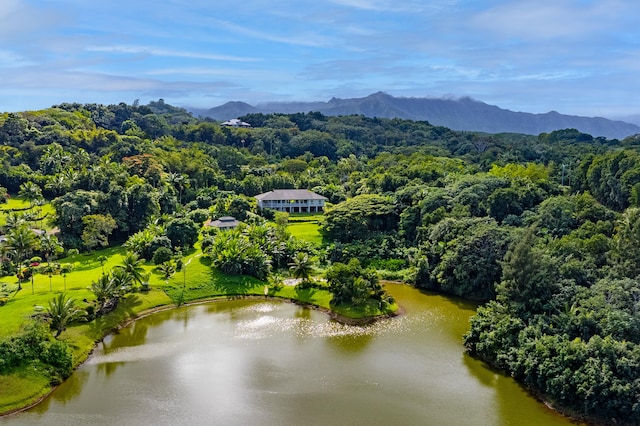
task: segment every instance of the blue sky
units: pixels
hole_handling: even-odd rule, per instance
[[[60,102],[109,103],[158,100],[181,106],[212,107],[231,100],[258,102],[361,97],[380,90],[395,96],[422,97],[470,97],[516,111],[543,112],[554,110],[568,114],[614,117],[640,114],[640,3],[635,0],[439,0],[424,1],[360,0],[247,0],[243,1],[209,0],[1,0],[0,13],[0,111],[17,111],[44,108]]]

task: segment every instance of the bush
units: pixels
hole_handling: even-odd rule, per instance
[[[153,238],[150,244],[144,248],[142,255],[143,258],[147,259],[151,259],[155,252],[161,247],[165,247],[171,250],[172,246],[172,242],[167,236],[161,235],[163,236],[158,236]]]
[[[209,211],[206,209],[197,209],[192,211],[187,214],[187,218],[192,220],[194,222],[201,225],[209,218]]]
[[[159,247],[154,253],[152,258],[152,262],[156,265],[159,265],[171,259],[173,255],[173,254],[172,250],[166,247]]]
[[[52,381],[58,380],[58,377],[65,378],[69,376],[73,367],[73,361],[72,352],[67,343],[53,339],[46,326],[43,321],[36,321],[27,326],[22,334],[0,341],[0,373],[16,367],[30,363],[34,361],[40,361],[46,365],[52,376]]]

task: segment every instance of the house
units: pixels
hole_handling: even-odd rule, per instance
[[[278,189],[254,196],[258,201],[258,207],[279,211],[293,213],[308,213],[323,212],[327,198],[311,191],[304,189]]]
[[[233,217],[229,216],[223,216],[219,218],[219,219],[207,222],[205,225],[215,227],[221,230],[228,230],[236,228],[240,222]]]
[[[251,125],[236,118],[237,119],[232,119],[221,123],[221,125],[225,126],[236,127],[251,127]]]

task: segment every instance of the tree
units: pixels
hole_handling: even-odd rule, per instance
[[[62,332],[66,329],[67,325],[71,322],[81,318],[86,312],[76,307],[74,299],[70,297],[65,293],[60,293],[57,297],[49,301],[48,314],[50,318],[50,327],[56,331],[55,337],[58,338]]]
[[[127,191],[128,203],[128,220],[131,232],[136,232],[144,228],[148,225],[152,218],[158,216],[160,212],[160,203],[159,205],[160,194],[155,188],[150,185],[145,183],[132,185]]]
[[[310,276],[313,271],[313,263],[308,253],[302,252],[297,252],[294,257],[292,262],[288,264],[291,271],[294,277],[301,279],[304,284],[309,280]]]
[[[171,241],[172,245],[175,247],[183,247],[189,249],[193,247],[198,237],[199,229],[195,222],[186,218],[181,218],[170,221],[165,230],[166,235]]]
[[[108,237],[117,227],[115,220],[109,215],[93,214],[82,217],[82,220],[84,227],[81,238],[86,248],[92,250],[98,246],[103,247],[108,247]]]
[[[18,268],[38,246],[38,239],[35,233],[25,225],[21,225],[16,228],[12,229],[7,236],[7,245],[15,252],[15,263]],[[19,283],[19,290],[21,287]]]
[[[102,312],[106,302],[118,296],[118,290],[115,286],[115,282],[110,278],[112,277],[108,274],[99,277],[97,281],[92,281],[90,288],[99,304],[98,312]]]
[[[627,209],[617,223],[616,230],[614,237],[614,250],[612,254],[613,259],[622,275],[631,278],[637,278],[640,274],[640,208],[634,207]]]
[[[100,255],[95,259],[99,261],[101,265],[102,272],[103,276],[105,272],[104,269],[104,265],[108,259],[106,256],[102,255]]]
[[[62,274],[64,282],[64,290],[66,293],[67,285],[66,287],[67,281],[66,283],[67,274],[71,272],[73,270],[74,266],[74,265],[69,263],[65,263],[60,266],[60,273]]]
[[[115,267],[124,271],[131,279],[135,283],[140,284],[147,279],[148,279],[148,275],[143,266],[145,260],[140,258],[137,254],[132,252],[128,252],[123,259],[121,264]]]
[[[20,184],[19,195],[23,197],[30,202],[30,206],[32,207],[35,201],[42,199],[42,192],[40,187],[34,183],[30,181]]]
[[[379,283],[377,275],[373,270],[363,268],[358,260],[354,258],[350,260],[348,264],[338,262],[333,264],[326,272],[326,278],[333,296],[331,303],[333,305],[342,305],[344,304],[358,306],[365,304],[371,299],[377,300],[378,302],[387,301],[391,301],[386,295]]]
[[[500,283],[496,288],[497,297],[498,301],[509,306],[520,316],[526,318],[550,308],[549,303],[558,286],[555,278],[559,275],[554,264],[544,252],[534,247],[535,240],[534,227],[530,227],[525,233],[522,239],[515,242],[506,254],[502,267],[502,278]]]
[[[354,197],[333,207],[325,213],[325,222],[323,226],[323,231],[328,237],[341,242],[351,242],[355,240],[363,240],[369,238],[372,232],[379,232],[396,231],[399,217],[394,200],[390,197],[374,194],[366,194]]]
[[[47,264],[42,270],[42,272],[46,273],[49,278],[50,288],[50,292],[52,292],[52,277],[55,272],[59,270],[59,265],[55,264],[47,263]]]
[[[45,232],[40,237],[40,250],[45,257],[47,263],[50,263],[53,255],[62,253],[64,250],[64,248],[56,236]]]
[[[158,266],[158,269],[161,273],[166,282],[167,281],[171,278],[170,277],[174,275],[176,271],[176,266],[174,261],[173,260],[169,260],[162,263]]]

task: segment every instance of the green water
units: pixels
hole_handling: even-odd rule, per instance
[[[239,301],[214,303],[161,312],[140,320],[104,340],[87,362],[47,399],[29,411],[0,420],[0,424],[49,425],[504,425],[567,425],[569,421],[553,412],[524,392],[513,380],[496,373],[464,353],[461,339],[475,306],[435,295],[428,295],[406,286],[392,285],[388,288],[407,312],[401,317],[364,327],[343,326],[327,319],[325,314],[287,303],[272,301]]]

